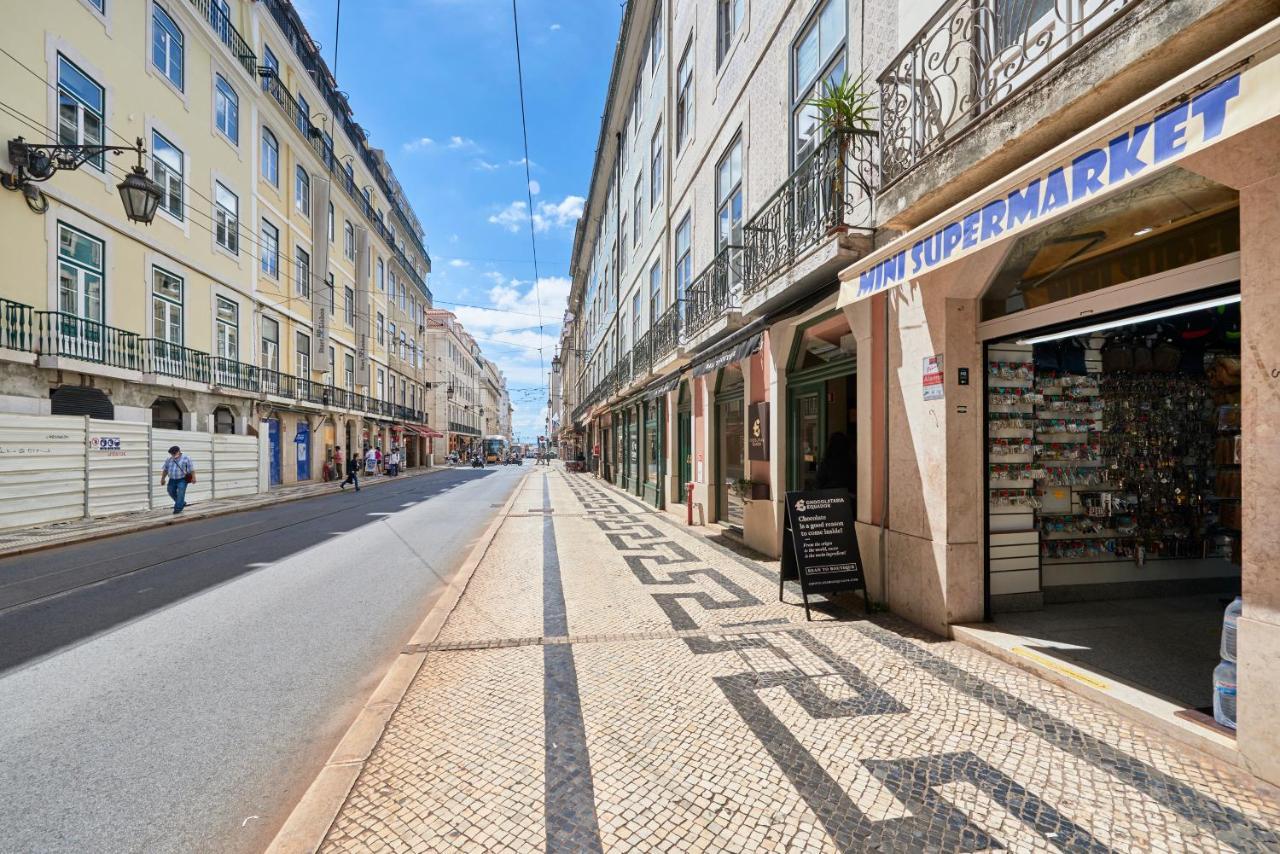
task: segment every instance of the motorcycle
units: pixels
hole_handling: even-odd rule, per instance
[[[482,460],[479,456],[473,456],[471,464],[473,468],[483,468],[484,464]]]

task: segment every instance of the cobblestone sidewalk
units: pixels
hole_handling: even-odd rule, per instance
[[[339,481],[302,484],[273,488],[267,493],[207,500],[189,504],[182,514],[175,516],[170,509],[164,508],[77,519],[0,532],[0,558],[57,545],[63,545],[208,517],[243,511],[258,507],[332,492],[338,489]],[[441,467],[407,470],[395,478],[379,475],[367,479],[361,474],[361,487],[374,486],[445,470]]]
[[[801,606],[777,602],[776,567],[742,558],[621,497],[591,478],[555,470],[530,477],[329,831],[325,851],[982,851],[1280,851],[1280,809],[1274,790],[1071,694],[970,648],[918,633],[903,622],[829,610],[806,624]]]

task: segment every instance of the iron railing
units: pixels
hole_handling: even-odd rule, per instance
[[[208,354],[160,339],[145,338],[140,340],[143,372],[206,384],[210,382],[210,367]]]
[[[42,355],[69,358],[115,367],[133,370],[140,370],[140,358],[139,335],[65,312],[33,311],[36,317],[38,333],[37,352]]]
[[[908,44],[879,77],[882,151],[880,173],[882,186],[894,182],[1002,102],[1007,101],[1138,4],[1138,0],[1059,0],[1047,3],[1042,0],[949,0]]]
[[[477,428],[457,422],[450,421],[449,426],[450,432],[466,435],[477,436],[481,435]]]
[[[259,368],[260,392],[280,397],[297,398],[297,378],[274,369]]]
[[[810,154],[743,228],[745,251],[743,289],[746,294],[753,294],[792,265],[797,257],[830,236],[853,230],[870,230],[873,226],[877,133],[870,131],[834,131]]]
[[[261,390],[260,369],[256,366],[243,363],[232,359],[221,357],[209,357],[211,384],[217,386],[250,392],[257,392]]]
[[[741,293],[743,254],[741,247],[727,246],[720,251],[709,265],[689,283],[684,294],[684,324],[683,333],[685,337],[693,336],[728,311],[738,307],[738,299]]]
[[[318,404],[323,404],[327,403],[324,384],[299,377],[294,379],[296,384],[296,398],[300,401]]]
[[[675,351],[679,345],[680,323],[680,307],[678,303],[671,306],[659,316],[658,320],[653,325],[650,332],[652,357],[655,362]]]
[[[209,0],[188,0],[191,4],[210,25],[214,32],[240,63],[251,77],[257,78],[257,57],[249,44],[232,24],[223,9]]]
[[[650,333],[646,332],[633,344],[630,354],[631,369],[630,378],[634,380],[643,377],[648,374],[652,366]]]
[[[0,297],[0,348],[28,352],[32,350],[35,341],[33,312],[33,307]]]

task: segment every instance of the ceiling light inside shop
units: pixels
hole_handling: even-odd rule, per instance
[[[1153,231],[1154,227],[1149,226],[1140,229],[1137,231],[1133,232],[1133,236],[1140,237],[1145,235]]]
[[[1186,313],[1238,303],[1242,300],[1239,294],[1227,296],[1114,320],[1023,339],[1019,339],[1016,343],[1020,345],[1032,345],[1072,337],[1085,335],[1125,326],[1129,326],[1180,315]]]

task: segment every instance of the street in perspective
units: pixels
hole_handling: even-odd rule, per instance
[[[1148,852],[1280,852],[1280,532],[1268,517],[1280,499],[1280,4],[1250,0],[96,0],[49,0],[6,14],[0,43],[0,251],[0,756],[0,852]]]

